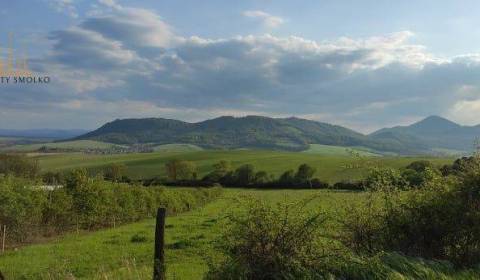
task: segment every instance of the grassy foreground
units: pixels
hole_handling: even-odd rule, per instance
[[[48,243],[30,246],[7,252],[4,256],[0,256],[0,268],[8,279],[151,279],[154,236],[154,219],[115,228],[91,233],[71,234]],[[237,189],[235,190],[225,190],[223,198],[191,212],[167,218],[166,233],[166,247],[167,279],[202,279],[208,269],[208,261],[218,258],[216,243],[222,232],[225,215],[232,210],[233,200],[243,195],[251,195],[273,203],[315,197],[310,207],[321,208],[324,213],[332,218],[327,228],[332,233],[339,229],[335,221],[343,216],[343,206],[350,205],[361,202],[365,196],[364,193],[340,191],[312,190],[251,190]],[[384,259],[383,265],[388,267],[394,277],[388,279],[478,279],[479,275],[472,271],[462,271],[456,272],[437,263],[410,259],[393,254]]]
[[[64,279],[72,275],[77,279],[147,279],[151,278],[154,235],[154,220],[150,219],[142,222],[111,229],[90,233],[71,234],[44,244],[34,245],[7,252],[4,256],[0,256],[0,269],[8,279]],[[336,206],[356,202],[363,194],[350,192],[338,192],[299,190],[270,190],[266,191],[250,190],[225,190],[224,197],[200,209],[173,217],[167,217],[166,236],[166,256],[169,279],[201,279],[208,268],[207,264],[208,258],[215,258],[215,241],[222,232],[222,224],[223,218],[232,204],[232,200],[240,195],[252,195],[263,198],[271,202],[305,198],[318,195],[314,203],[315,207],[320,206],[333,215],[338,215]]]
[[[332,183],[344,180],[360,178],[366,169],[354,167],[371,164],[401,168],[413,161],[426,158],[402,157],[367,157],[357,158],[341,154],[323,155],[312,153],[285,152],[256,150],[232,150],[228,151],[214,150],[208,150],[200,151],[180,149],[164,149],[164,150],[152,153],[136,154],[102,155],[74,154],[65,154],[42,156],[38,157],[42,171],[56,171],[83,168],[98,169],[112,163],[124,163],[128,168],[127,175],[132,178],[139,179],[165,175],[165,163],[172,159],[180,159],[195,162],[201,177],[210,171],[213,164],[221,160],[230,160],[234,168],[244,164],[253,164],[257,170],[262,170],[277,176],[289,169],[296,169],[300,164],[307,163],[317,169],[315,176],[322,180]],[[435,164],[440,165],[452,162],[454,158],[427,158]]]

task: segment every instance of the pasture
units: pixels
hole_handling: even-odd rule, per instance
[[[212,165],[222,160],[230,161],[234,168],[244,164],[253,164],[257,170],[262,170],[277,176],[289,169],[296,169],[300,164],[307,163],[317,169],[315,176],[324,181],[332,183],[344,180],[351,180],[360,178],[369,166],[386,166],[401,168],[416,160],[425,159],[424,157],[354,157],[343,154],[333,154],[325,155],[313,153],[286,152],[259,150],[204,150],[196,151],[182,147],[178,149],[166,149],[151,153],[120,154],[112,155],[95,155],[76,153],[61,154],[45,156],[36,156],[43,171],[64,171],[79,168],[85,168],[93,170],[98,170],[112,163],[124,163],[128,168],[127,175],[134,179],[151,178],[157,176],[165,176],[165,163],[172,159],[178,159],[195,162],[201,177],[212,170]],[[428,159],[438,166],[452,162],[454,158],[441,158],[433,157]]]

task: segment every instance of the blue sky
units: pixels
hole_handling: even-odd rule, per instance
[[[480,22],[478,1],[287,1],[265,0],[233,1],[204,0],[135,1],[123,0],[21,0],[4,2],[0,7],[0,47],[6,44],[8,31],[14,33],[16,50],[28,52],[30,65],[36,73],[52,76],[50,85],[0,85],[0,128],[94,128],[112,119],[135,117],[164,117],[196,121],[223,115],[241,116],[251,114],[279,117],[295,116],[338,124],[366,132],[385,126],[410,123],[432,114],[441,115],[464,124],[479,124],[480,113]]]

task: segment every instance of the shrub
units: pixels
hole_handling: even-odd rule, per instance
[[[388,188],[395,189],[407,189],[408,184],[405,180],[401,175],[401,174],[398,170],[391,168],[371,168],[366,178],[364,183],[366,188],[372,190],[376,190]]]
[[[375,188],[370,194],[370,198],[362,211],[357,209],[351,215],[345,227],[347,233],[346,244],[358,251],[369,254],[381,251],[396,251],[411,256],[452,261],[456,266],[471,266],[480,262],[480,168],[471,168],[458,177],[444,177],[432,176],[421,188],[403,192],[389,186],[382,188]]]
[[[359,181],[341,181],[336,183],[335,183],[332,188],[334,189],[343,190],[355,190],[360,191],[365,190],[365,187],[363,182]]]
[[[221,195],[222,189],[218,188],[187,190],[168,190],[163,187],[144,187],[106,181],[100,175],[94,178],[88,177],[85,170],[75,170],[67,178],[66,187],[52,190],[46,190],[38,186],[41,182],[9,176],[0,176],[0,224],[7,225],[9,241],[24,242],[35,237],[62,233],[77,228],[87,229],[87,230],[135,221],[140,219],[154,216],[158,207],[166,207],[169,214],[189,210],[203,205]]]
[[[37,161],[22,155],[16,155],[0,154],[0,174],[8,175],[12,175],[18,177],[28,178],[33,179],[38,177],[40,169]]]
[[[212,264],[207,279],[305,279],[305,275],[317,275],[318,263],[322,258],[321,252],[324,247],[317,237],[321,234],[325,219],[320,213],[310,213],[303,211],[306,201],[295,203],[281,204],[273,206],[251,198],[241,204],[240,214],[230,215],[228,219],[228,228],[222,239],[221,246],[226,258],[220,263]]]

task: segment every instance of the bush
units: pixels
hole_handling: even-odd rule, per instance
[[[375,190],[388,188],[395,189],[407,189],[408,185],[407,181],[403,178],[401,174],[398,170],[391,168],[371,168],[364,182],[366,188],[371,190]]]
[[[358,252],[371,254],[381,251],[396,251],[411,256],[433,259],[448,260],[458,266],[471,266],[480,263],[480,168],[471,168],[458,177],[446,177],[432,176],[421,188],[403,192],[389,186],[382,188],[375,188],[370,194],[370,198],[362,211],[358,209],[354,211],[345,226],[345,230],[348,234],[345,243]]]
[[[187,190],[169,190],[162,187],[144,187],[106,181],[100,176],[93,178],[87,176],[85,170],[78,170],[72,172],[67,178],[65,187],[52,190],[43,189],[40,182],[8,176],[0,176],[0,224],[8,226],[10,241],[23,242],[38,236],[57,234],[78,228],[89,230],[133,221],[154,216],[158,207],[165,207],[169,213],[176,213],[189,210],[203,205],[221,195],[222,189],[218,188]]]
[[[306,274],[312,276],[317,274],[318,263],[322,258],[321,252],[324,247],[317,237],[321,234],[325,219],[320,213],[306,213],[303,209],[307,201],[270,206],[262,201],[250,198],[242,204],[242,212],[228,216],[228,228],[222,239],[221,246],[226,258],[220,263],[212,264],[207,279],[305,279]]]
[[[365,190],[365,187],[363,182],[361,181],[341,181],[336,183],[335,183],[332,188],[334,189],[343,190],[352,190],[361,191]]]
[[[0,174],[9,175],[25,178],[33,179],[39,176],[40,169],[37,161],[22,155],[14,155],[0,154]]]

